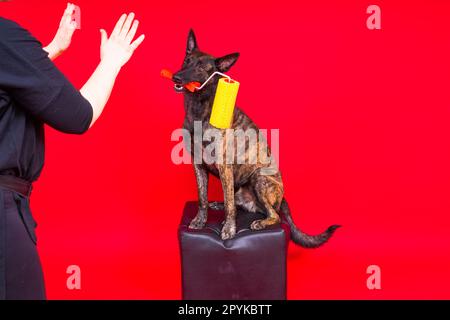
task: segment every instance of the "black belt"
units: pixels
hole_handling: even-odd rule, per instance
[[[31,195],[32,189],[32,183],[29,182],[11,175],[0,175],[0,188],[2,188],[18,193],[23,196],[27,198]]]

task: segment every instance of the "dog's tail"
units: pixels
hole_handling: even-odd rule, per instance
[[[316,248],[322,245],[329,240],[329,239],[338,228],[342,226],[338,225],[333,225],[329,227],[326,231],[318,235],[312,236],[302,232],[295,224],[293,221],[289,207],[287,201],[283,198],[281,205],[281,211],[283,215],[290,228],[291,232],[291,238],[293,242],[303,247],[308,248]]]

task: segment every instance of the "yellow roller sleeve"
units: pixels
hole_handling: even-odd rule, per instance
[[[240,84],[239,82],[225,78],[221,78],[218,83],[215,97],[212,109],[212,113],[210,119],[210,124],[215,127],[221,129],[229,129],[232,123],[233,115],[238,92]]]

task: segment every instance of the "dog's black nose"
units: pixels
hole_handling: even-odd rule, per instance
[[[174,83],[175,82],[177,84],[182,84],[182,80],[181,77],[175,74],[172,79]]]

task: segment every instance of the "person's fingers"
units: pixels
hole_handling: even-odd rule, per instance
[[[72,16],[75,10],[75,5],[71,3],[69,3],[69,5],[67,9],[66,10],[66,11],[69,16]]]
[[[113,31],[111,34],[111,36],[118,36],[120,33],[122,29],[124,23],[127,17],[126,13],[125,15],[124,13],[117,22]]]
[[[142,35],[139,37],[130,45],[133,51],[135,50],[141,45],[145,38],[145,35]]]
[[[68,11],[70,3],[69,5],[69,2],[65,10],[64,11],[60,21],[60,24],[58,25],[62,26],[64,25],[68,16]]]
[[[72,22],[72,14],[70,14],[66,16],[63,22],[63,26],[70,26],[70,25]]]
[[[139,25],[139,21],[137,20],[135,20],[130,30],[127,35],[126,40],[127,43],[130,44],[134,38],[136,34]]]
[[[103,29],[100,29],[101,37],[101,46],[102,46],[107,42],[108,38],[107,32]]]
[[[72,14],[73,10],[73,5],[70,3],[68,3],[63,15],[65,16],[70,15]]]
[[[75,9],[74,5],[70,4],[69,4],[68,8],[65,12],[63,17],[61,21],[60,27],[69,28],[71,28],[71,25],[73,21],[73,13]]]
[[[63,13],[63,18],[65,18],[69,12],[70,4],[71,3],[68,3]]]
[[[70,3],[69,2],[65,10],[61,20],[61,24],[66,24],[68,20],[70,21],[72,17],[74,9],[74,5]]]
[[[123,25],[122,29],[120,33],[120,37],[123,39],[125,39],[129,31],[133,21],[135,17],[135,15],[133,12],[129,14],[124,24]]]

